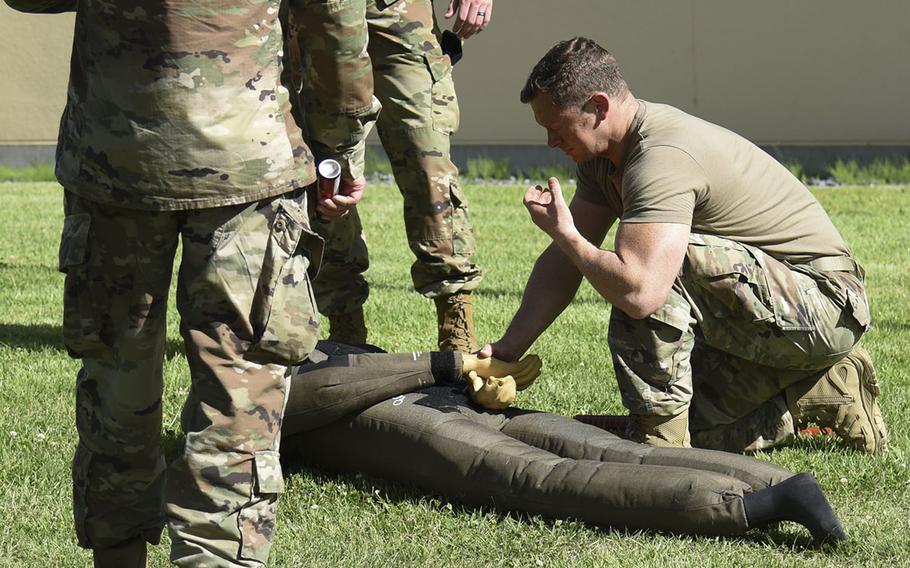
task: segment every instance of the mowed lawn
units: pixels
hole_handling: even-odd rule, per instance
[[[910,347],[910,187],[817,189],[816,193],[866,268],[876,326],[864,341],[874,356],[883,387],[882,408],[891,433],[889,453],[876,457],[855,454],[829,439],[800,440],[794,447],[760,454],[756,458],[818,475],[851,539],[839,547],[809,548],[805,530],[788,523],[738,539],[702,538],[606,530],[571,521],[521,516],[488,509],[466,508],[413,488],[362,476],[338,476],[308,469],[289,474],[271,558],[273,566],[797,566],[910,566]],[[75,445],[73,383],[78,363],[67,358],[60,337],[62,275],[56,271],[58,241],[62,220],[62,191],[53,183],[0,183],[0,478],[0,566],[89,566],[91,556],[77,548],[71,522],[70,460]],[[517,404],[562,414],[622,412],[605,341],[610,309],[586,283],[576,301],[532,349],[545,360],[543,375],[531,389],[520,394]],[[409,268],[412,259],[403,234],[400,197],[392,186],[371,185],[361,207],[373,260],[368,276],[373,288],[366,310],[372,341],[389,350],[427,350],[434,345],[435,325],[432,303],[411,291]],[[520,202],[524,187],[476,186],[467,188],[473,218],[478,228],[479,260],[487,276],[476,298],[476,319],[480,340],[496,340],[514,312],[533,261],[549,240],[533,227]],[[172,306],[166,365],[165,436],[172,440],[178,436],[177,416],[188,387],[188,375]],[[151,566],[166,565],[167,538],[152,550]]]

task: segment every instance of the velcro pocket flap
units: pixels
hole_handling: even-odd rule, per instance
[[[89,231],[91,224],[91,216],[87,212],[65,216],[60,243],[58,262],[58,271],[65,273],[71,267],[80,265],[85,262]]]
[[[425,54],[426,62],[434,82],[434,83],[442,80],[451,74],[452,66],[450,59],[447,55],[441,53],[427,52]]]
[[[254,459],[256,490],[258,494],[279,494],[283,493],[285,489],[279,457],[278,451],[260,451],[254,453]]]
[[[791,330],[813,331],[816,327],[808,315],[807,307],[808,302],[796,274],[785,264],[766,254],[759,249],[749,247],[763,271],[768,290],[768,297],[771,303],[777,326],[782,330]],[[815,283],[811,281],[814,287]]]
[[[325,244],[324,239],[307,226],[303,230],[301,245],[305,249],[307,258],[309,259],[308,273],[311,279],[315,279],[320,269],[324,254]]]
[[[681,332],[686,332],[695,321],[691,314],[691,310],[688,305],[680,304],[666,303],[648,317],[654,320],[661,322]]]

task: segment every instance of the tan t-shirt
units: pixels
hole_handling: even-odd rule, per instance
[[[687,114],[671,106],[640,101],[641,105],[631,125],[632,137],[623,168],[618,171],[607,158],[597,158],[578,166],[578,198],[606,206],[624,223],[662,222],[688,224],[693,232],[717,235],[757,247],[779,259],[801,262],[824,256],[851,255],[850,250],[820,204],[802,183],[777,161],[746,139],[728,130]]]

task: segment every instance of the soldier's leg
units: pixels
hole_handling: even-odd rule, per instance
[[[66,192],[65,219],[59,259],[60,269],[66,273],[63,328],[65,344],[70,355],[83,361],[76,382],[76,422],[79,439],[72,470],[74,514],[79,545],[112,554],[114,550],[144,557],[145,542],[157,543],[164,523],[163,494],[165,464],[160,448],[162,365],[164,358],[167,296],[178,232],[173,216],[98,205]]]
[[[851,309],[820,285],[824,275],[815,276],[780,262],[756,249],[746,247],[737,242],[715,236],[692,234],[679,281],[682,291],[691,305],[704,343],[717,350],[744,360],[778,369],[804,370],[807,374],[829,367],[846,355],[859,340],[865,328],[853,319]]]
[[[302,459],[319,466],[346,472],[365,472],[458,498],[470,504],[494,504],[502,508],[561,518],[577,518],[607,526],[715,534],[739,534],[748,529],[742,496],[752,490],[748,484],[723,474],[680,467],[568,459],[526,444],[499,431],[508,419],[503,414],[480,412],[471,407],[465,396],[447,387],[434,387],[379,403],[356,416],[286,440],[286,445],[295,445]]]
[[[288,364],[305,359],[318,338],[318,321],[307,271],[308,229],[305,200],[301,191],[247,205],[188,212],[182,229],[183,251],[178,287],[178,308],[181,314],[181,327],[193,380],[181,420],[186,434],[184,449],[169,471],[167,486],[167,515],[172,543],[171,561],[183,566],[260,566],[266,561],[275,525],[276,500],[284,490],[278,456],[282,418],[288,390]]]
[[[814,376],[789,385],[784,394],[789,411],[793,414],[798,427],[803,427],[813,423],[823,428],[830,428],[854,449],[870,453],[882,452],[887,448],[887,428],[877,401],[880,389],[871,357],[865,349],[857,344],[849,354],[824,372],[819,379]]]
[[[753,451],[785,444],[794,438],[798,429],[814,423],[823,428],[830,428],[855,449],[871,453],[885,450],[887,443],[887,429],[877,405],[878,386],[870,360],[861,347],[857,346],[844,358],[831,367],[809,374],[804,371],[769,368],[726,355],[698,357],[693,353],[695,385],[695,396],[690,417],[693,446],[729,451]]]
[[[286,58],[282,81],[291,91],[295,119],[304,132],[325,132],[335,129],[341,121],[345,128],[363,129],[366,136],[379,109],[377,99],[365,100],[362,93],[336,92],[330,97],[330,92],[344,87],[345,81],[338,81],[336,69],[319,67],[325,61],[312,55],[329,49],[338,57],[346,73],[358,79],[358,84],[372,85],[372,69],[366,49],[368,38],[363,22],[369,0],[357,0],[353,2],[300,2],[282,3],[281,7],[287,19],[285,46]],[[355,207],[346,216],[333,222],[323,222],[316,218],[312,220],[314,230],[326,240],[325,256],[319,278],[313,281],[319,308],[327,316],[332,339],[364,343],[367,335],[362,306],[368,295],[368,286],[363,274],[369,266],[367,250],[358,213]],[[363,163],[362,147],[350,146],[355,136],[338,145],[328,148],[315,139],[307,140],[316,158],[341,157],[356,170],[350,172],[353,177],[363,175],[362,167],[353,165]],[[324,106],[336,100],[342,101],[342,109]],[[344,12],[343,22],[337,22],[339,11]]]
[[[692,379],[691,354],[695,341],[694,320],[689,303],[675,288],[670,293],[665,304],[652,315],[641,320],[633,319],[617,308],[613,307],[608,333],[608,339],[623,405],[629,410],[631,422],[628,434],[635,441],[663,446],[688,447],[690,443],[688,424],[688,414],[692,396]]]
[[[821,273],[808,266],[786,265],[758,251],[719,237],[693,235],[680,281],[698,321],[698,328],[707,348],[694,355],[696,403],[701,429],[727,425],[732,438],[721,434],[720,442],[738,444],[745,441],[743,433],[759,433],[748,449],[756,449],[787,440],[793,423],[811,418],[831,428],[856,448],[872,452],[885,448],[886,430],[876,401],[878,387],[870,360],[856,344],[868,325],[868,306],[860,279],[848,272]],[[786,398],[788,410],[779,412]],[[716,438],[719,429],[709,435]]]
[[[324,221],[314,218],[311,226],[326,241],[320,270],[313,283],[318,309],[329,320],[330,340],[354,343],[366,343],[367,333],[363,315],[363,305],[369,296],[369,286],[363,274],[369,267],[368,251],[358,210],[355,206],[345,217],[331,221]]]
[[[754,363],[715,349],[697,340],[692,356],[694,397],[690,413],[690,429],[693,446],[733,452],[755,451],[785,444],[794,439],[796,431],[793,415],[788,411],[782,392],[787,385],[806,376],[806,371],[798,370],[777,369]]]
[[[396,181],[404,199],[404,218],[409,245],[416,258],[410,271],[416,291],[437,301],[442,347],[470,350],[475,347],[469,293],[479,285],[482,270],[471,260],[475,247],[474,231],[465,197],[459,182],[457,169],[450,159],[450,137],[458,128],[459,114],[449,58],[441,52],[431,0],[402,0],[382,10],[372,7],[368,14],[370,33],[369,51],[374,62],[375,90],[384,107],[377,126],[383,146],[390,160]]]
[[[720,407],[718,418],[709,417],[713,409],[702,403],[702,428],[736,422],[782,392],[789,385],[818,378],[818,371],[829,367],[849,352],[864,330],[846,310],[843,302],[819,288],[819,278],[792,269],[752,248],[718,237],[692,234],[684,267],[664,307],[648,319],[633,320],[614,308],[610,331],[610,342],[623,399],[633,416],[632,433],[637,439],[679,437],[683,425],[683,410],[688,407],[692,392],[692,351],[696,339],[711,348],[703,352],[717,363],[706,362],[695,381],[694,391],[703,393],[703,402],[712,401]],[[764,421],[771,404],[752,418]],[[765,445],[784,439],[772,437],[758,442]],[[665,423],[660,422],[662,416],[674,416]]]

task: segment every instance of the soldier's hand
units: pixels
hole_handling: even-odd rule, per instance
[[[513,377],[509,376],[501,377],[492,377],[482,378],[476,371],[471,371],[467,376],[469,396],[474,402],[487,409],[494,410],[502,410],[512,404],[516,396],[516,383]]]
[[[450,0],[449,6],[444,16],[447,20],[457,15],[452,30],[462,39],[466,39],[478,33],[487,27],[492,17],[492,0]]]
[[[539,185],[529,188],[524,196],[523,203],[528,210],[532,220],[539,228],[555,239],[557,235],[564,235],[576,230],[572,214],[563,197],[558,179],[551,176],[546,189]]]
[[[540,374],[542,363],[537,355],[529,355],[516,362],[505,361],[494,357],[483,357],[473,354],[464,354],[463,359],[463,372],[469,376],[473,373],[484,379],[494,377],[512,377],[517,390],[523,390],[532,384]]]
[[[324,198],[320,197],[317,203],[316,209],[321,218],[328,220],[337,219],[345,215],[361,200],[366,185],[366,181],[365,177],[361,176],[353,180],[348,180],[342,177],[339,188],[338,194],[330,198]]]
[[[479,358],[484,359],[494,357],[503,361],[516,362],[524,352],[505,347],[502,340],[501,341],[485,344],[480,350],[475,353]]]

